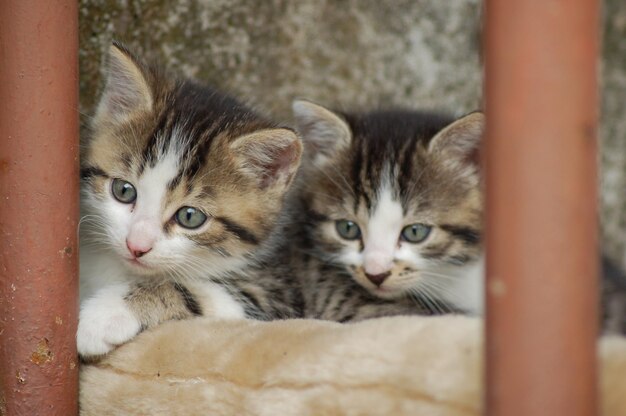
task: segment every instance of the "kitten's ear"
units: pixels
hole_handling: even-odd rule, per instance
[[[274,188],[283,192],[290,184],[299,166],[302,152],[302,142],[292,130],[284,128],[262,130],[237,138],[230,146],[234,153],[236,162],[244,174],[257,181],[261,189]]]
[[[152,110],[153,95],[145,75],[143,65],[121,44],[114,42],[109,49],[107,75],[106,84],[96,112],[96,118],[101,120],[108,119],[119,122],[125,120],[136,112]]]
[[[302,100],[295,100],[292,105],[297,130],[301,134],[314,163],[322,163],[335,154],[337,150],[350,145],[351,137],[351,131],[347,123],[339,116],[326,108],[310,102]]]
[[[483,112],[475,112],[458,119],[453,122],[438,133],[431,141],[428,148],[429,152],[442,154],[449,161],[478,167],[480,142],[483,135],[485,123],[485,118]]]

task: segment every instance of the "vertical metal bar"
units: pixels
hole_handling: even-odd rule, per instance
[[[77,265],[78,171],[78,61],[77,0],[0,0],[0,415],[77,415],[78,370],[75,345],[78,282]]]
[[[599,7],[597,0],[486,0],[486,133],[487,281],[486,408],[489,415],[516,416],[595,415],[598,407],[596,378],[597,296],[597,218],[596,195],[597,67]]]

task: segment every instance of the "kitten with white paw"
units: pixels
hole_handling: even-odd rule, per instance
[[[92,133],[82,155],[83,217],[81,229],[81,307],[77,340],[79,353],[85,358],[105,354],[143,330],[167,320],[200,316],[261,319],[312,318],[345,322],[390,315],[439,313],[456,309],[431,294],[435,287],[446,296],[461,289],[465,300],[470,279],[454,279],[457,274],[480,268],[480,192],[475,162],[471,160],[482,130],[482,114],[471,115],[456,121],[441,116],[425,117],[417,113],[340,116],[308,102],[295,103],[297,124],[307,143],[307,160],[294,189],[289,190],[300,161],[302,145],[294,131],[279,127],[228,96],[190,80],[172,78],[158,68],[147,66],[120,45],[114,45],[110,52],[107,83],[92,123]],[[461,288],[447,289],[432,280],[443,276]]]
[[[159,68],[146,65],[121,45],[115,44],[110,48],[106,85],[92,122],[90,138],[83,144],[81,159],[82,188],[81,255],[81,302],[77,340],[79,353],[85,357],[101,355],[130,339],[143,329],[167,319],[180,319],[200,315],[233,318],[245,317],[248,303],[239,290],[232,291],[229,276],[236,274],[247,282],[241,271],[255,262],[263,247],[270,245],[283,200],[299,165],[302,145],[294,131],[279,126],[227,95],[191,80],[171,77]],[[277,301],[289,302],[290,291],[286,290],[277,295]],[[278,277],[266,286],[282,284]]]

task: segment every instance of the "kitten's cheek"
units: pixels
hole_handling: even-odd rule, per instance
[[[77,333],[77,345],[78,353],[84,357],[89,357],[103,355],[131,339],[138,334],[141,328],[141,324],[129,308],[122,297],[107,294],[108,296],[98,296],[87,300],[81,308]]]

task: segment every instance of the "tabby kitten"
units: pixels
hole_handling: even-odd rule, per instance
[[[300,140],[292,130],[279,127],[228,96],[191,80],[170,78],[162,70],[144,64],[121,45],[115,43],[110,50],[106,85],[92,122],[90,139],[84,146],[81,158],[83,218],[81,228],[81,304],[77,336],[78,352],[84,356],[101,355],[131,338],[142,329],[167,319],[179,319],[201,314],[222,317],[244,317],[246,301],[236,297],[223,282],[256,261],[260,247],[271,246],[285,194],[299,165],[302,148]],[[274,279],[269,286],[281,284],[279,279]]]
[[[459,119],[440,114],[411,111],[378,111],[360,114],[338,114],[310,102],[296,101],[293,106],[297,127],[305,144],[305,157],[298,182],[298,220],[302,225],[302,250],[308,254],[306,285],[316,289],[317,297],[329,297],[334,288],[355,283],[377,298],[403,305],[411,296],[421,307],[421,311],[442,312],[454,310],[480,314],[483,308],[483,261],[481,239],[483,206],[478,161],[478,149],[484,126],[483,113],[473,113]]]
[[[108,78],[82,158],[84,220],[81,229],[81,308],[77,338],[79,353],[85,358],[104,354],[143,330],[170,319],[184,319],[199,315],[227,318],[277,319],[307,317],[345,322],[387,315],[439,313],[448,307],[430,295],[432,286],[448,296],[453,292],[433,283],[424,284],[419,296],[405,296],[435,275],[450,287],[464,289],[471,279],[455,278],[479,268],[480,202],[475,164],[471,159],[483,127],[480,113],[459,120],[409,113],[341,117],[311,103],[299,102],[294,105],[300,130],[307,140],[309,162],[298,176],[299,186],[286,194],[300,161],[301,143],[291,130],[279,128],[229,97],[188,80],[173,80],[156,68],[146,66],[118,44],[110,52]],[[397,239],[397,254],[387,233],[397,228],[404,240]],[[386,260],[394,264],[388,271]]]

